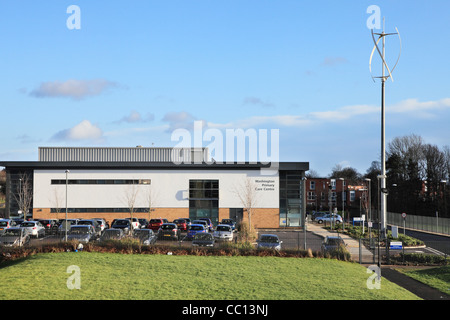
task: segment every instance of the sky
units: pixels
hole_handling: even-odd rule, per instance
[[[280,161],[310,162],[310,169],[326,177],[335,165],[354,168],[363,174],[381,155],[381,82],[376,76],[381,76],[380,56],[375,53],[370,70],[369,59],[374,44],[369,26],[375,27],[374,32],[382,32],[375,24],[377,17],[384,18],[385,32],[399,31],[402,45],[400,59],[386,85],[386,144],[395,137],[416,134],[426,142],[441,147],[450,144],[450,65],[448,57],[450,50],[450,2],[446,0],[421,1],[289,0],[117,0],[113,1],[55,0],[29,1],[0,0],[0,161],[37,161],[39,146],[168,147],[180,145],[173,135],[181,129],[192,131],[196,122],[201,124],[201,134],[223,132],[223,146],[233,142],[225,134],[242,130],[257,134],[258,144],[263,140],[263,132],[278,139],[267,145]],[[395,35],[386,37],[386,60],[390,69],[394,66],[400,51],[399,38]],[[215,159],[237,156],[215,148]],[[214,149],[210,141],[200,134],[201,146]],[[380,12],[368,10],[372,5]]]

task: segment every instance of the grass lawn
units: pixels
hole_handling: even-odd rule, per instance
[[[450,266],[443,266],[445,267],[429,268],[425,269],[413,270],[400,269],[400,271],[413,278],[432,287],[433,287],[450,296]]]
[[[52,300],[89,299],[106,300],[110,299],[121,300],[147,299],[156,300],[296,300],[318,300],[327,299],[350,300],[371,300],[418,299],[415,295],[382,278],[380,289],[367,289],[367,280],[371,274],[367,273],[367,269],[359,264],[326,259],[265,257],[221,256],[130,255],[88,252],[67,252],[38,254],[23,260],[11,262],[0,267],[0,278],[3,284],[8,284],[8,290],[0,290],[0,299]],[[80,267],[81,281],[81,289],[68,290],[67,281],[71,275],[66,269],[72,265]]]

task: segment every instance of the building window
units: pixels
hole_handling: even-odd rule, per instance
[[[310,190],[315,190],[315,181],[310,181]]]
[[[350,201],[355,201],[355,191],[350,191]]]
[[[315,200],[316,198],[315,192],[309,191],[308,194],[308,200]]]
[[[134,184],[138,185],[141,184],[147,185],[151,184],[151,179],[68,179],[67,183],[71,185],[113,185]],[[52,185],[66,185],[66,179],[52,179],[51,182]]]
[[[189,180],[189,217],[192,221],[201,218],[207,218],[211,219],[214,224],[217,225],[219,221],[218,214],[219,200],[219,180]]]

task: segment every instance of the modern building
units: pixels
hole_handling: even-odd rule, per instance
[[[6,167],[6,211],[8,215],[13,216],[25,211],[35,219],[44,218],[64,219],[66,215],[70,218],[104,218],[108,221],[118,218],[130,217],[149,218],[163,217],[170,221],[182,217],[193,219],[204,217],[211,218],[215,224],[225,218],[232,218],[238,221],[251,219],[252,225],[257,228],[275,228],[283,226],[302,227],[304,218],[304,181],[305,173],[309,168],[309,162],[283,162],[275,164],[249,163],[225,163],[209,162],[207,149],[144,148],[139,146],[135,148],[39,148],[39,161],[22,161],[0,162],[0,166]]]

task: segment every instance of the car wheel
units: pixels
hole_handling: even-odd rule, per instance
[[[317,221],[319,224],[323,224],[323,220],[319,220]]]

